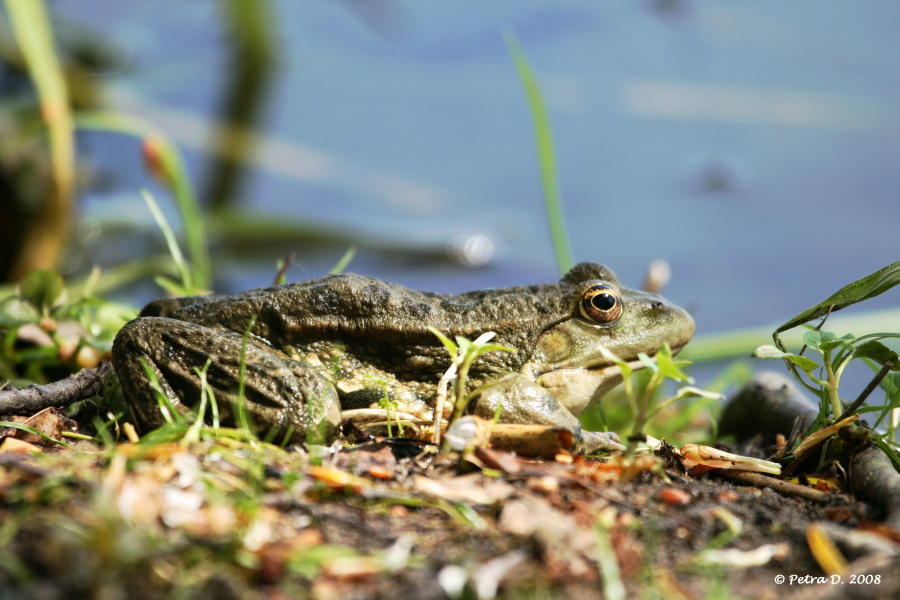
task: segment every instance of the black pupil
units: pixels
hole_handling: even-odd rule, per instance
[[[604,292],[605,293],[600,293],[592,297],[591,302],[596,309],[603,311],[607,311],[616,306],[616,298],[611,294]]]

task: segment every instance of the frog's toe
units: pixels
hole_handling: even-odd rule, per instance
[[[609,432],[595,432],[582,430],[576,440],[575,448],[576,454],[588,455],[602,453],[623,452],[626,448],[620,442],[619,438],[615,433]]]

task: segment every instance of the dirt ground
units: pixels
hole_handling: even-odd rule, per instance
[[[459,453],[433,453],[410,441],[376,441],[318,456],[223,438],[186,445],[177,441],[147,445],[122,444],[107,452],[88,445],[36,454],[0,452],[0,598],[391,598],[720,598],[896,598],[900,592],[899,534],[876,524],[880,515],[843,493],[830,492],[817,502],[759,487],[735,484],[714,471],[697,476],[681,473],[649,455],[629,461],[570,458],[528,460],[497,450],[479,449],[465,459]],[[830,577],[834,555],[845,561],[839,576]]]

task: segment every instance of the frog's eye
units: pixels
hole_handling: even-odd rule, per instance
[[[609,326],[618,322],[623,313],[623,305],[621,297],[618,291],[606,284],[596,284],[587,289],[582,297],[579,307],[581,315],[590,322],[605,326]]]

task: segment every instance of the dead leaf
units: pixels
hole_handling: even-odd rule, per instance
[[[334,464],[335,468],[349,470],[358,475],[369,473],[380,478],[390,478],[397,467],[397,461],[390,445],[384,441],[368,443],[342,450],[336,457]]]
[[[61,414],[56,407],[48,407],[29,417],[13,416],[9,420],[32,428],[49,437],[57,440],[61,438],[64,431],[73,432],[78,432],[77,423]],[[46,446],[54,443],[41,436],[21,429],[10,428],[8,435],[22,441],[37,445]]]
[[[346,472],[332,467],[319,466],[309,467],[307,474],[319,482],[325,485],[329,490],[337,492],[350,492],[354,494],[360,494],[369,487],[369,483],[365,480]]]
[[[476,447],[473,453],[475,458],[480,461],[480,467],[494,469],[501,471],[508,474],[513,474],[517,473],[521,470],[522,466],[521,460],[517,458],[515,454],[499,450],[483,447]]]
[[[469,475],[439,480],[417,475],[414,480],[414,487],[423,494],[453,502],[464,502],[477,505],[489,505],[513,495],[514,489],[511,485],[501,481],[485,479],[479,472]]]
[[[362,556],[353,556],[349,557],[337,557],[323,562],[322,567],[322,573],[335,578],[348,579],[357,579],[370,577],[382,571],[382,566],[381,561],[374,557]]]
[[[847,566],[847,562],[822,525],[818,523],[812,523],[807,528],[806,532],[807,542],[811,552],[822,570],[829,575],[840,574],[846,572]]]
[[[560,480],[556,477],[548,475],[528,479],[527,484],[528,488],[540,493],[548,495],[557,493],[560,488]]]
[[[799,458],[809,450],[814,447],[820,442],[836,433],[841,429],[848,426],[860,417],[858,414],[853,414],[829,426],[819,430],[808,436],[802,441],[794,451],[794,455]]]
[[[44,452],[41,448],[33,444],[11,437],[7,437],[0,445],[0,454],[5,453],[17,454],[38,453]]]

